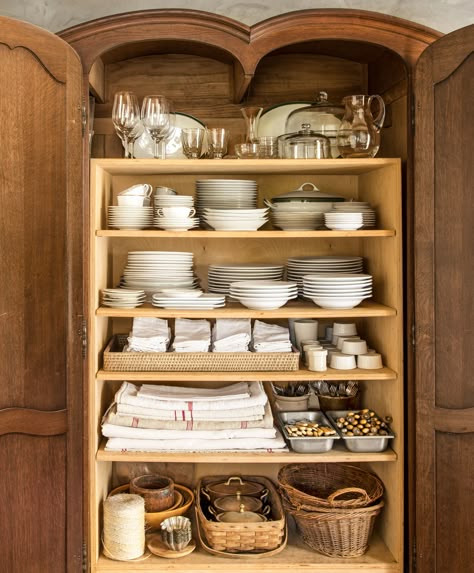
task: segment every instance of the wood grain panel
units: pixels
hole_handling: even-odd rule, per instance
[[[17,433],[34,435],[49,436],[63,434],[67,431],[67,410],[53,411],[46,412],[37,410],[18,408],[9,408],[0,410],[0,435],[11,433]]]
[[[0,483],[0,498],[2,502],[2,510],[0,514],[0,536],[2,543],[1,570],[6,573],[65,573],[65,571],[74,571],[73,562],[67,565],[66,490],[66,436],[49,437],[45,438],[13,435],[0,437],[0,465],[2,472]],[[80,516],[76,516],[76,523],[80,524]]]
[[[472,139],[474,124],[470,106],[474,84],[473,75],[474,25],[448,35],[434,43],[421,57],[417,68],[415,87],[417,120],[415,142],[416,161],[415,180],[415,238],[416,396],[416,512],[417,571],[421,573],[443,573],[447,571],[472,571],[474,552],[472,543],[464,543],[466,532],[472,528],[473,498],[473,470],[472,465],[473,433],[452,434],[436,431],[463,432],[471,425],[465,423],[474,402],[474,387],[472,379],[472,360],[463,339],[470,336],[474,316],[472,300],[472,219],[473,211],[467,191],[472,189]]]

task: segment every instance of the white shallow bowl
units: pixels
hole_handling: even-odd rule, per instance
[[[255,310],[274,310],[279,308],[283,306],[290,300],[286,297],[271,299],[267,298],[263,299],[257,298],[245,298],[243,297],[238,299],[240,303],[250,309]]]
[[[314,303],[322,308],[331,309],[350,309],[355,307],[359,305],[364,299],[369,297],[349,298],[340,298],[318,297],[310,297]]]
[[[163,289],[156,294],[166,297],[179,298],[198,298],[203,295],[203,291],[196,289]]]

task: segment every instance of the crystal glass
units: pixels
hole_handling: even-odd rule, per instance
[[[210,128],[207,130],[209,150],[211,158],[216,159],[222,159],[225,154],[226,156],[229,136],[228,131],[223,128]]]
[[[138,140],[145,130],[142,122],[140,120],[136,125],[135,127],[129,135],[129,153],[131,158],[135,158],[135,142]]]
[[[202,150],[206,131],[202,128],[183,128],[181,131],[181,140],[183,152],[186,157],[190,159],[199,159],[202,154]]]
[[[241,108],[241,112],[245,120],[246,124],[246,143],[255,143],[258,136],[258,123],[263,110],[263,108],[254,106],[246,106]]]
[[[140,111],[136,95],[132,92],[127,92],[117,92],[114,97],[114,101],[112,113],[112,119],[117,132],[124,142],[125,152],[124,157],[129,158],[129,141],[130,135],[140,121]]]
[[[164,154],[159,152],[159,148],[160,144],[169,133],[170,121],[170,103],[163,95],[150,95],[145,97],[142,104],[141,115],[143,125],[150,135],[154,142],[154,158],[163,158]]]

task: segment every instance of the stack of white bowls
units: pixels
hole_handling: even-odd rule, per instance
[[[205,180],[196,180],[196,207],[198,215],[202,214],[204,209],[253,209],[257,207],[257,182],[250,180],[216,179],[209,179]]]
[[[314,202],[270,202],[265,199],[264,202],[271,210],[272,226],[285,230],[313,230],[322,228],[324,225],[324,212],[331,208],[331,204],[322,203]]]
[[[257,310],[273,310],[282,307],[291,299],[297,298],[298,292],[296,283],[284,281],[263,281],[243,281],[231,283],[230,288],[230,296],[236,299],[243,305],[250,309]]]
[[[303,275],[303,293],[305,297],[310,299],[317,305],[323,308],[332,309],[348,309],[353,308],[361,303],[364,299],[371,298],[372,294],[372,276],[367,274],[345,273],[327,273],[323,274]]]
[[[333,208],[333,212],[350,213],[361,213],[363,221],[363,228],[371,228],[375,227],[376,223],[376,215],[375,211],[368,202],[347,201],[347,202],[334,203]]]
[[[264,225],[268,220],[268,209],[230,209],[204,208],[201,217],[206,224],[216,230],[223,231],[254,231]]]
[[[359,212],[348,212],[333,210],[324,214],[325,225],[328,229],[337,230],[357,230],[363,226],[363,215]]]
[[[258,280],[282,280],[284,271],[284,265],[265,265],[261,264],[247,265],[220,265],[214,264],[209,266],[208,271],[208,291],[216,293],[229,294],[230,284],[234,282]]]
[[[300,294],[303,294],[303,276],[309,274],[332,273],[358,273],[363,271],[363,257],[357,256],[329,255],[331,256],[320,256],[292,257],[287,260],[287,279],[298,283]]]
[[[140,306],[145,302],[146,296],[144,290],[128,290],[111,288],[111,289],[102,289],[102,304],[107,307],[126,308],[134,308]]]
[[[152,300],[153,306],[172,309],[194,309],[199,310],[220,308],[225,306],[225,296],[207,293],[203,293],[201,290],[194,291],[190,289],[164,289],[153,295]]]

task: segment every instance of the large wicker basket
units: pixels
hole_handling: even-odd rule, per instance
[[[334,463],[295,464],[287,464],[279,471],[278,480],[280,488],[285,494],[288,500],[296,509],[310,511],[318,511],[322,508],[353,508],[364,507],[377,501],[382,497],[384,490],[383,484],[377,476],[361,468],[344,464]]]
[[[322,509],[313,513],[296,509],[284,499],[284,505],[287,512],[293,516],[304,542],[314,550],[327,556],[348,558],[361,556],[367,551],[375,520],[384,505],[383,500],[375,505],[362,508],[338,509]]]
[[[127,335],[119,334],[112,338],[105,349],[103,355],[103,369],[109,371],[132,372],[157,371],[270,371],[288,371],[299,370],[299,351],[285,353],[229,352],[222,353],[204,352],[183,353],[169,352],[121,352],[127,341]]]
[[[207,542],[212,550],[231,554],[246,553],[262,554],[266,552],[270,554],[275,554],[275,550],[282,548],[285,541],[286,520],[281,499],[272,482],[263,476],[241,476],[244,480],[260,482],[269,490],[268,503],[271,508],[271,514],[268,521],[256,523],[230,523],[211,521],[205,516],[204,511],[207,502],[201,494],[201,489],[210,483],[226,480],[228,476],[213,476],[204,478],[198,483],[196,494],[196,513],[199,527]]]

